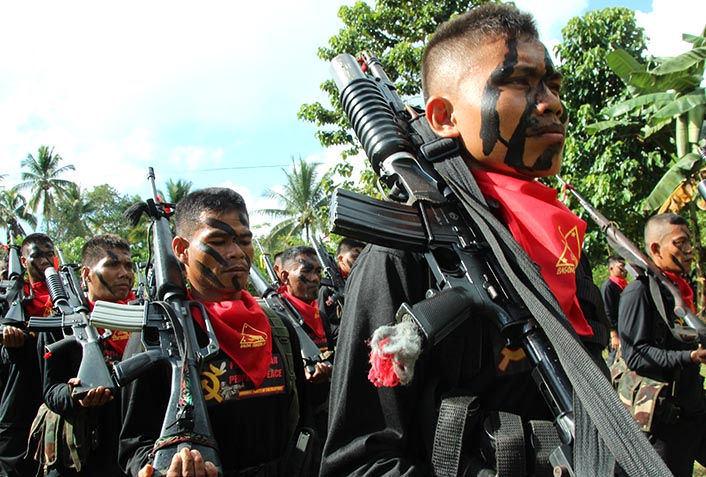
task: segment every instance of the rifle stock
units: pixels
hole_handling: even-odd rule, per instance
[[[685,303],[680,291],[652,260],[645,255],[623,234],[615,223],[610,221],[577,192],[574,187],[567,183],[560,175],[555,176],[565,189],[569,191],[578,201],[591,218],[599,227],[611,247],[619,253],[628,263],[639,266],[649,276],[655,279],[668,290],[674,300],[674,307],[673,311],[676,316],[683,319],[688,328],[670,324],[671,333],[680,341],[692,341],[697,338],[702,344],[706,344],[706,326]],[[636,270],[630,266],[631,273],[636,274]]]

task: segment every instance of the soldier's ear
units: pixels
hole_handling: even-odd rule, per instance
[[[281,269],[279,274],[281,282],[285,285],[289,283],[289,275],[290,275],[289,271],[285,269]]]
[[[173,239],[172,245],[175,256],[179,261],[185,264],[188,264],[188,253],[189,241],[184,238],[180,236],[175,236]]]
[[[433,131],[441,137],[458,137],[460,134],[453,119],[453,114],[454,110],[453,105],[449,99],[441,96],[432,96],[427,101],[425,110],[427,119]]]

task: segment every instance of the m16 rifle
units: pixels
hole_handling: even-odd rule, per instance
[[[694,314],[692,310],[686,305],[678,288],[661,270],[652,260],[645,255],[621,232],[616,223],[610,221],[577,192],[574,187],[569,184],[560,176],[556,175],[557,180],[575,197],[590,217],[599,227],[611,247],[629,263],[634,266],[628,268],[634,276],[642,271],[647,274],[650,279],[651,289],[653,296],[659,297],[658,289],[651,288],[659,283],[666,289],[674,299],[674,315],[684,320],[685,326],[672,323],[664,315],[663,317],[673,336],[681,342],[691,342],[697,339],[701,344],[706,344],[706,324]],[[661,299],[654,302],[661,303]]]
[[[266,252],[257,238],[253,238],[253,240],[260,252],[262,264],[266,271],[270,282],[269,287],[276,291],[280,287],[281,283],[273,264],[269,254]],[[257,290],[262,293],[260,289]]]
[[[326,281],[322,281],[322,286],[328,286],[332,288],[334,292],[331,298],[342,304],[344,295],[345,283],[336,262],[323,244],[318,239],[315,235],[312,235],[312,241],[314,248],[328,280]]]
[[[82,350],[82,358],[77,376],[80,380],[80,384],[72,388],[71,396],[75,399],[81,399],[92,389],[102,386],[114,393],[116,386],[102,351],[101,342],[103,338],[91,324],[89,304],[76,274],[75,266],[64,262],[63,255],[59,255],[61,263],[58,271],[51,267],[45,269],[46,284],[50,295],[54,313],[48,317],[30,317],[27,329],[31,331],[49,331],[62,330],[64,338],[47,345],[45,358],[49,359],[64,352],[71,346],[81,345]]]
[[[3,313],[3,317],[0,321],[0,335],[5,325],[11,325],[20,328],[25,328],[25,315],[23,304],[25,299],[24,292],[24,270],[21,264],[20,257],[20,247],[14,244],[14,240],[12,235],[8,229],[8,251],[7,260],[8,266],[6,279],[0,282],[0,309]]]
[[[435,345],[467,319],[471,310],[479,316],[492,316],[494,323],[510,344],[521,346],[534,366],[533,375],[555,417],[555,426],[562,444],[552,450],[549,460],[560,475],[573,475],[572,449],[576,441],[573,394],[577,395],[589,416],[581,422],[593,421],[609,448],[630,475],[654,475],[655,467],[668,476],[669,472],[655,454],[617,398],[608,381],[583,350],[550,292],[531,262],[478,198],[472,195],[477,189],[474,183],[458,182],[454,170],[467,172],[457,141],[436,137],[423,115],[404,104],[377,59],[364,53],[362,61],[366,73],[352,55],[342,54],[332,60],[331,69],[340,93],[341,104],[376,173],[387,188],[390,201],[381,201],[339,189],[333,196],[331,211],[333,232],[367,242],[423,254],[432,273],[436,290],[431,291],[431,297],[413,306],[404,303],[397,312],[397,320],[415,322],[426,349]]]
[[[153,448],[153,458],[154,476],[165,476],[174,455],[184,448],[199,450],[205,461],[211,461],[222,475],[218,446],[213,435],[201,386],[199,371],[203,362],[218,352],[219,348],[216,336],[205,309],[201,303],[187,300],[185,281],[181,267],[172,250],[172,233],[168,219],[173,212],[173,205],[159,202],[157,195],[154,171],[150,166],[148,175],[154,198],[134,206],[126,213],[136,224],[142,214],[146,213],[150,217],[152,265],[146,276],[154,276],[154,296],[149,296],[144,306],[97,303],[93,315],[94,323],[114,324],[122,318],[121,328],[127,330],[142,331],[142,343],[146,350],[114,365],[114,371],[117,383],[122,386],[158,362],[166,360],[171,365],[171,391],[160,434]],[[191,310],[197,307],[204,319],[208,343],[199,349]]]

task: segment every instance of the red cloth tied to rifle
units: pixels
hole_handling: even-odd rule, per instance
[[[526,180],[487,171],[473,170],[473,174],[483,194],[488,201],[495,200],[500,206],[501,219],[506,224],[512,235],[532,260],[538,264],[542,275],[577,333],[582,336],[593,336],[593,330],[587,322],[580,307],[576,293],[576,269],[579,264],[586,224],[557,199],[557,191],[533,180]]]
[[[235,300],[216,302],[208,302],[197,300],[204,305],[218,340],[219,345],[225,354],[229,356],[258,388],[263,382],[269,369],[272,357],[272,333],[270,324],[265,313],[254,298],[247,291],[242,290],[240,300]],[[206,329],[204,320],[200,310],[194,307],[191,311],[194,319],[205,332]]]
[[[325,338],[326,334],[324,328],[320,315],[316,299],[309,303],[307,303],[300,299],[290,294],[285,286],[283,286],[278,289],[278,293],[290,302],[297,311],[307,325],[318,338]]]
[[[694,294],[693,290],[687,281],[680,275],[668,271],[664,271],[664,274],[678,287],[684,301],[687,307],[694,312],[696,312],[694,301]]]

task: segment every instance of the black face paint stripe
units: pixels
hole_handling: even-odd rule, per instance
[[[116,295],[112,288],[104,278],[102,274],[98,271],[94,271],[94,272],[100,282],[104,287],[112,296],[116,297]]]
[[[246,213],[241,212],[239,215],[240,223],[249,228],[249,219]]]
[[[545,47],[545,65],[546,77],[550,78],[554,77],[558,74],[555,68],[552,60],[548,50]],[[562,113],[559,119],[562,124],[566,124],[568,120],[569,116],[568,111],[564,103],[560,101],[562,110]]]
[[[484,155],[489,155],[492,151],[498,141],[507,145],[500,133],[500,120],[497,105],[500,95],[500,89],[495,85],[499,82],[502,83],[513,74],[514,68],[518,61],[517,48],[517,40],[510,37],[507,41],[508,50],[506,54],[502,65],[492,73],[486,84],[481,101],[481,126],[480,135],[482,142]]]
[[[228,266],[228,261],[223,258],[218,252],[208,245],[195,239],[194,243],[195,247],[214,258],[218,263],[224,266]]]
[[[208,217],[204,219],[204,223],[209,226],[220,230],[224,232],[233,236],[239,236],[232,227],[226,223],[217,219],[212,218]]]
[[[672,260],[681,270],[683,274],[689,273],[681,262],[676,256],[672,254],[671,256]]]
[[[213,286],[223,289],[225,287],[218,278],[210,269],[200,262],[196,261],[197,266],[198,266],[201,273]]]
[[[304,276],[300,274],[299,273],[298,277],[304,284],[308,284],[313,283],[313,281],[308,279]]]
[[[107,250],[106,253],[107,256],[113,260],[117,261],[119,260],[118,255],[111,251],[112,250]]]

